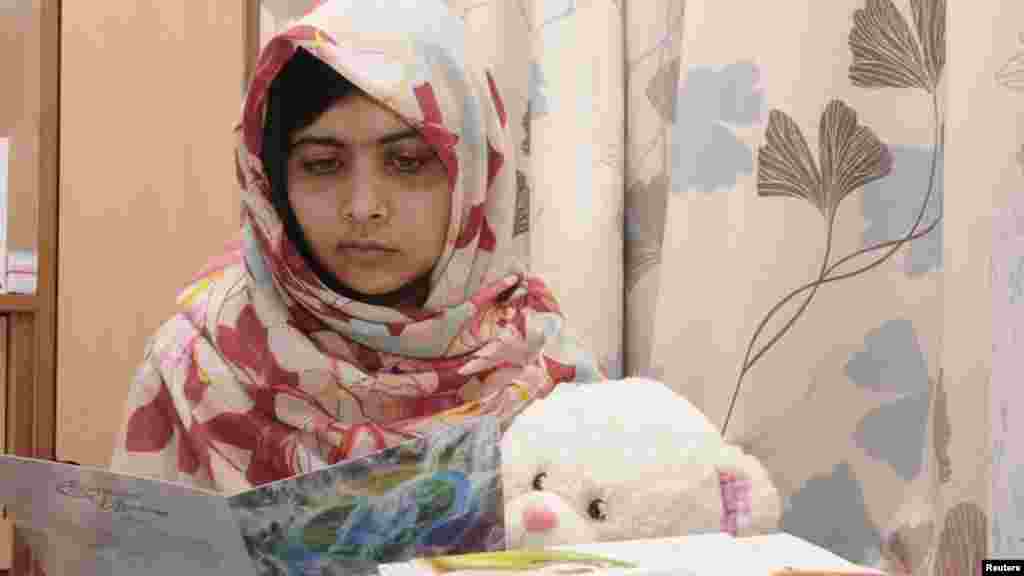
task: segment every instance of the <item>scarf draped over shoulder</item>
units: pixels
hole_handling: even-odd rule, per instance
[[[241,239],[199,273],[179,297],[180,311],[151,337],[131,389],[111,468],[118,472],[155,477],[231,493],[389,447],[442,421],[493,413],[504,423],[560,382],[600,380],[597,366],[567,331],[557,303],[542,279],[530,275],[521,261],[527,236],[516,223],[515,159],[502,100],[494,77],[467,64],[464,24],[439,0],[331,0],[318,3],[308,14],[272,39],[261,52],[236,131],[235,167],[243,198]],[[445,247],[431,277],[431,291],[424,307],[403,310],[373,306],[342,297],[323,284],[291,243],[271,202],[270,189],[260,158],[267,93],[272,80],[299,47],[311,53],[418,130],[447,168],[452,209]]]

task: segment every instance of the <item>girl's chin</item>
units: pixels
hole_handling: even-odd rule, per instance
[[[360,282],[347,282],[343,279],[338,279],[344,290],[342,295],[368,304],[389,307],[417,306],[424,297],[424,286],[420,286],[421,282],[413,281],[404,282],[390,278],[367,282],[365,275]]]
[[[379,270],[364,269],[355,271],[347,270],[345,274],[334,272],[335,277],[344,288],[355,294],[368,297],[379,297],[399,293],[408,283],[403,278],[388,274],[381,274]]]
[[[343,282],[344,286],[355,295],[364,297],[375,298],[391,295],[401,290],[402,285],[397,283],[377,284],[355,284]]]

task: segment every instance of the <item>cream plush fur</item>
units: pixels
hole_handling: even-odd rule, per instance
[[[717,429],[685,398],[659,382],[632,378],[586,385],[562,384],[544,400],[534,403],[514,420],[502,439],[502,450],[508,543],[510,548],[534,547],[677,536],[692,533],[721,531],[723,511],[719,472],[729,472],[751,481],[752,523],[740,529],[739,535],[775,531],[781,514],[781,500],[765,469],[755,458],[724,442]]]

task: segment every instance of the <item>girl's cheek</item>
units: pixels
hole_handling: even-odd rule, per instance
[[[327,190],[325,191],[311,191],[304,194],[300,194],[297,200],[294,200],[296,212],[300,210],[299,204],[301,204],[301,209],[311,221],[332,222],[337,221],[340,217],[339,205],[340,201],[335,193]]]
[[[407,221],[412,221],[425,229],[431,229],[438,228],[444,230],[449,216],[447,208],[443,203],[437,202],[427,198],[413,198],[399,203],[399,209],[406,213]]]

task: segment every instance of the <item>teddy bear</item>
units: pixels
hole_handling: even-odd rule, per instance
[[[700,410],[681,395],[659,382],[638,377],[598,383],[558,385],[547,397],[532,404],[512,421],[501,440],[507,547],[511,549],[671,537],[708,532],[726,532],[739,536],[776,531],[781,517],[782,501],[767,471],[757,459],[726,441]]]

